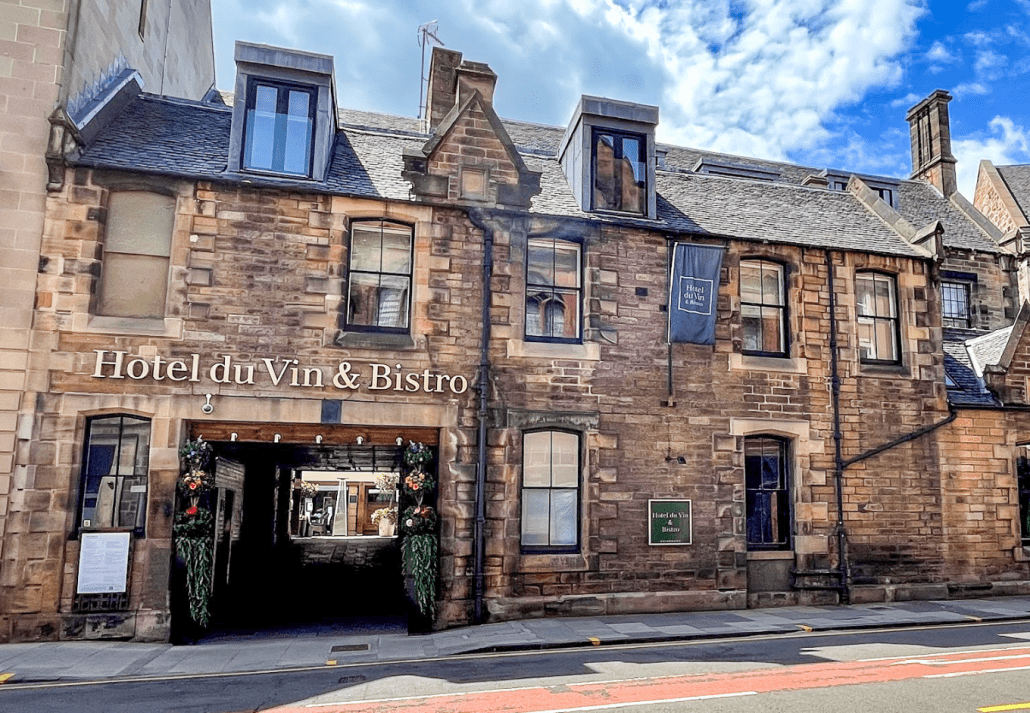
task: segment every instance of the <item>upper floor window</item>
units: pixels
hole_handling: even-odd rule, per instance
[[[527,249],[526,303],[526,337],[530,339],[573,342],[580,340],[581,268],[581,246],[567,241],[548,239],[529,239]]]
[[[312,150],[317,90],[313,88],[294,86],[262,80],[251,80],[247,95],[243,151],[243,168],[310,177],[312,169]]]
[[[564,431],[531,431],[523,435],[523,467],[521,541],[524,552],[571,552],[578,550],[580,466],[580,442],[578,434]]]
[[[900,359],[899,340],[899,324],[895,281],[892,276],[870,272],[861,272],[856,274],[857,309],[858,319],[858,340],[861,361],[875,363],[898,363]]]
[[[765,436],[745,437],[744,446],[747,545],[749,550],[778,550],[789,549],[791,536],[790,479],[787,442],[780,438]]]
[[[958,282],[942,282],[941,292],[942,296],[942,309],[943,327],[966,328],[971,327],[970,293],[970,283]]]
[[[592,152],[593,194],[592,206],[594,210],[609,210],[644,215],[647,211],[648,192],[647,187],[646,136],[595,128],[593,132]]]
[[[783,265],[765,260],[741,260],[740,267],[741,318],[743,333],[743,353],[776,356],[787,356],[785,278]]]
[[[94,417],[87,421],[80,495],[80,511],[79,526],[84,529],[133,528],[139,536],[143,535],[146,511],[151,430],[149,419],[119,415],[107,417]]]
[[[112,192],[109,199],[97,307],[97,314],[124,317],[161,318],[165,317],[171,240],[174,224],[176,200],[172,197],[141,191]]]
[[[413,230],[411,226],[381,220],[355,221],[352,225],[350,246],[346,327],[350,329],[396,332],[407,332],[409,324],[412,265]]]

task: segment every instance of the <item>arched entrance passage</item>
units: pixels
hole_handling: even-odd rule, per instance
[[[403,448],[412,440],[437,448],[437,429],[397,427],[357,427],[340,425],[194,422],[189,429],[191,438],[201,437],[214,446],[214,483],[215,547],[212,612],[216,627],[251,629],[336,622],[389,620],[402,625],[408,610],[401,570],[399,540],[390,532],[380,532],[370,519],[373,511],[395,505],[394,485],[401,466]]]

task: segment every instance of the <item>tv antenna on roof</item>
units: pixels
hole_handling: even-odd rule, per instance
[[[420,78],[420,88],[419,111],[418,117],[420,120],[424,118],[425,104],[428,98],[425,94],[424,89],[428,83],[428,79],[425,74],[425,58],[427,45],[432,42],[442,47],[446,45],[437,37],[438,27],[438,20],[433,20],[419,26],[417,32],[419,45],[422,51]]]

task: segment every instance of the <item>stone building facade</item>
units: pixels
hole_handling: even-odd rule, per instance
[[[176,624],[172,528],[181,444],[200,435],[212,443],[239,491],[228,522],[242,518],[241,548],[232,557],[224,593],[240,605],[257,588],[274,601],[285,575],[274,567],[285,529],[276,523],[284,471],[389,462],[406,441],[422,441],[434,451],[440,545],[435,627],[560,614],[624,613],[1015,593],[1029,590],[1020,467],[1029,350],[1013,252],[1000,229],[954,190],[945,92],[936,93],[909,112],[914,137],[928,136],[908,181],[699,152],[654,142],[659,108],[584,96],[568,128],[501,120],[493,110],[494,72],[447,49],[433,52],[427,124],[336,108],[331,58],[239,43],[236,95],[205,102],[116,93],[108,123],[65,152],[61,180],[51,186],[36,286],[28,380],[17,458],[27,477],[8,516],[0,589],[2,638],[167,638]],[[722,259],[711,297],[714,344],[669,343],[674,251],[686,245],[720,248]],[[81,596],[83,536],[106,530],[131,531],[127,591],[107,601]],[[136,447],[125,472],[103,474],[136,489],[110,528],[95,519],[101,497],[90,486],[100,426],[117,428],[118,448]],[[133,218],[146,243],[126,245],[124,226]],[[149,279],[125,278],[123,262]]]

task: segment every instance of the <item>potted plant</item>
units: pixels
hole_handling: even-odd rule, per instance
[[[371,517],[372,523],[378,526],[379,536],[388,537],[394,536],[396,530],[397,514],[397,507],[394,505],[380,508],[372,512]]]

